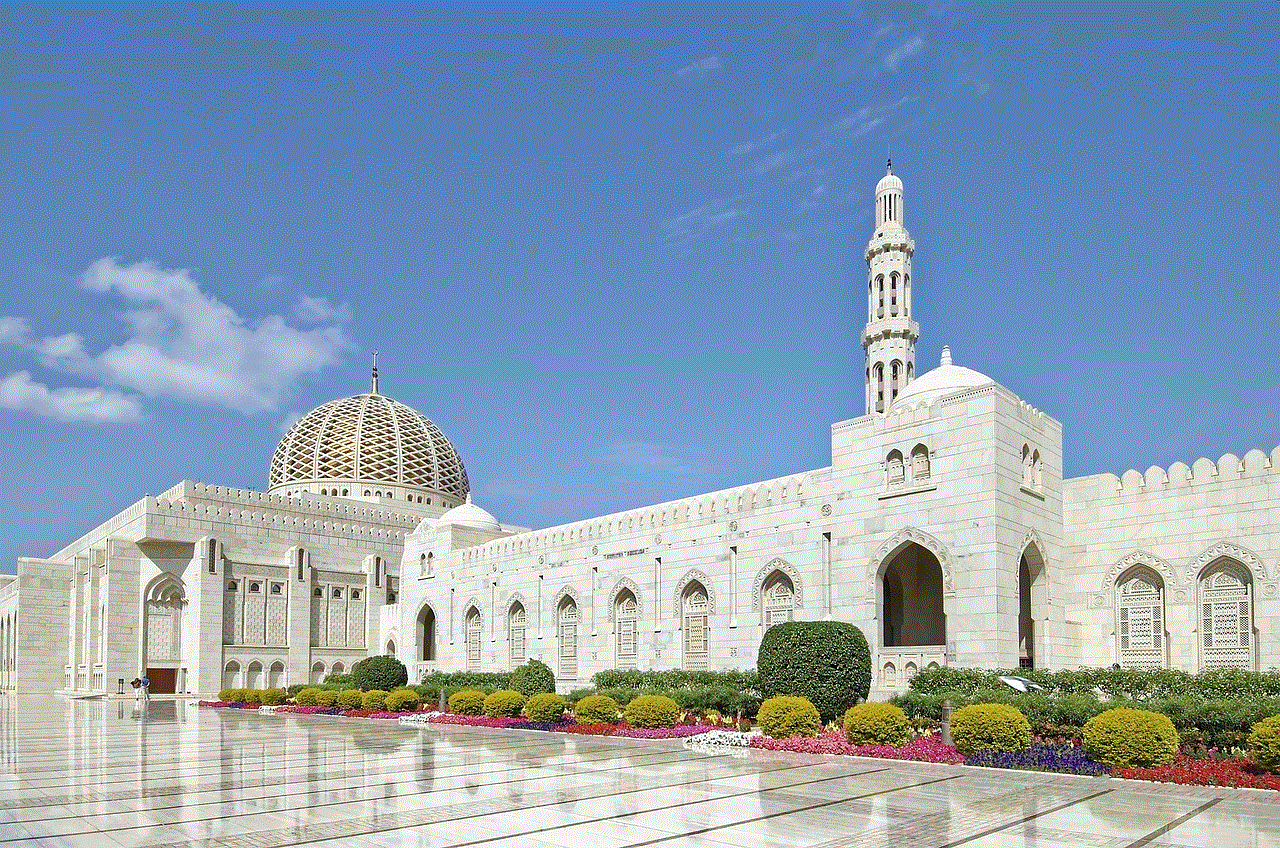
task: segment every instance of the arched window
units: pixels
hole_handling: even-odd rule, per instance
[[[766,630],[776,623],[794,620],[794,587],[790,578],[780,570],[775,570],[765,581],[762,587],[761,607],[763,611],[763,624]]]
[[[465,629],[467,667],[468,671],[478,671],[480,666],[482,621],[480,612],[474,607],[470,607],[466,616]]]
[[[929,478],[931,472],[929,454],[928,449],[922,444],[918,444],[913,449],[911,454],[913,478],[915,480],[924,480]]]
[[[1035,450],[1032,455],[1031,466],[1031,486],[1037,490],[1041,488],[1042,480],[1042,463],[1039,451]]]
[[[633,669],[637,667],[638,655],[638,605],[635,595],[628,588],[620,592],[615,600],[615,622],[616,666],[622,669]]]
[[[877,317],[883,317],[884,313],[884,278],[882,274],[877,277],[878,295]]]
[[[893,360],[891,364],[890,397],[890,401],[895,400],[898,395],[901,381],[902,363],[897,360]]]
[[[886,478],[889,485],[901,484],[904,480],[905,472],[902,452],[896,449],[889,453],[886,459]]]
[[[237,661],[231,660],[225,664],[223,675],[223,688],[240,688],[240,666]]]
[[[890,315],[897,316],[899,312],[898,304],[899,300],[899,273],[893,272],[890,278]]]
[[[558,678],[576,679],[578,672],[578,631],[579,613],[577,605],[572,597],[565,597],[557,610],[558,632]]]
[[[526,634],[527,626],[527,615],[524,606],[518,602],[514,602],[509,609],[508,618],[508,633],[510,664],[513,669],[525,663],[527,659]]]
[[[1029,488],[1032,484],[1032,461],[1030,447],[1026,444],[1024,444],[1021,451],[1022,473],[1022,485]]]
[[[427,564],[427,556],[425,553],[420,555],[420,576],[426,577],[428,573]]]
[[[419,613],[417,619],[417,632],[420,649],[419,654],[421,661],[430,662],[436,660],[436,617],[433,610],[430,606],[424,604]]]
[[[280,660],[272,663],[268,672],[267,684],[269,688],[284,688],[285,684],[285,666]]]
[[[1253,670],[1254,664],[1252,621],[1251,579],[1248,569],[1233,560],[1222,558],[1210,564],[1202,573],[1199,584],[1200,618],[1202,645],[1202,668],[1230,667]]]
[[[257,690],[262,688],[263,666],[259,661],[255,660],[248,665],[247,670],[245,688]]]
[[[682,596],[684,665],[685,670],[705,670],[708,666],[709,644],[709,629],[708,625],[709,603],[707,591],[699,581],[691,581],[685,589]]]
[[[1144,566],[1136,566],[1123,573],[1116,584],[1117,624],[1117,657],[1122,667],[1146,669],[1163,668],[1165,664],[1164,617],[1164,584],[1162,578],[1153,570]]]
[[[310,682],[314,684],[318,684],[322,683],[325,675],[325,666],[322,661],[318,661],[313,664],[311,671],[311,678]]]

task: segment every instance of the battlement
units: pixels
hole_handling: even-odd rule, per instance
[[[1108,473],[1064,480],[1064,492],[1077,502],[1125,497],[1139,497],[1178,489],[1227,484],[1251,479],[1280,482],[1280,445],[1268,455],[1259,449],[1249,450],[1242,459],[1232,454],[1225,454],[1215,462],[1206,458],[1199,458],[1190,466],[1182,462],[1175,462],[1166,469],[1153,465],[1144,472],[1131,469],[1118,476]]]

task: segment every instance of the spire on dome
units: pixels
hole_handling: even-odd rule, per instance
[[[953,364],[951,353],[949,346],[944,346],[940,358],[940,366],[949,366]]]
[[[887,158],[886,175],[892,175],[892,165],[891,158]]]
[[[371,393],[376,395],[379,394],[379,381],[377,364],[378,350],[373,350],[373,362],[371,378]]]

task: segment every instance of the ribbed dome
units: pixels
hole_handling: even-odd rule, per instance
[[[464,501],[469,491],[468,475],[458,454],[440,429],[418,411],[376,392],[335,400],[318,407],[296,422],[286,433],[273,455],[268,480],[272,490],[289,484],[334,481],[357,483],[388,483],[438,493],[453,501]]]
[[[949,347],[944,347],[939,366],[915,379],[904,388],[893,402],[892,406],[896,408],[919,404],[923,402],[931,403],[937,399],[966,389],[995,383],[991,378],[974,370],[953,364]]]

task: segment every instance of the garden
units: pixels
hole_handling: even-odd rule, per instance
[[[407,724],[432,723],[653,739],[684,738],[689,749],[707,751],[743,748],[885,758],[1149,780],[1184,784],[1280,789],[1280,672],[1259,673],[1227,669],[1202,672],[1110,670],[1008,672],[942,668],[922,672],[911,679],[910,690],[886,703],[867,702],[871,669],[868,645],[858,628],[838,622],[788,622],[771,627],[761,643],[756,671],[707,672],[611,670],[596,674],[591,688],[557,695],[552,670],[535,659],[509,673],[435,673],[411,687],[403,663],[384,655],[357,662],[349,675],[331,675],[323,684],[264,690],[227,689],[201,706],[257,709],[268,712],[394,719]]]

